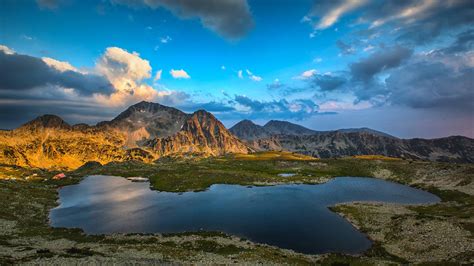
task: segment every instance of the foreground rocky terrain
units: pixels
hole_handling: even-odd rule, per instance
[[[414,161],[377,157],[317,160],[309,157],[288,153],[258,153],[254,154],[202,159],[176,160],[161,160],[152,164],[136,162],[110,163],[102,166],[97,163],[90,163],[75,171],[66,173],[68,178],[61,180],[50,180],[55,173],[39,169],[8,166],[0,166],[0,200],[10,203],[0,211],[0,264],[96,264],[100,263],[121,264],[152,264],[175,263],[220,264],[337,264],[378,265],[411,263],[446,264],[470,264],[474,262],[473,244],[474,222],[474,166],[470,164],[458,164]],[[80,230],[48,227],[48,211],[57,205],[57,189],[62,186],[76,183],[89,174],[105,174],[149,177],[154,188],[169,191],[201,190],[214,183],[269,185],[283,183],[322,183],[335,176],[351,175],[357,176],[370,176],[393,181],[425,189],[441,197],[442,202],[432,205],[407,206],[372,203],[353,203],[331,207],[374,240],[372,248],[360,255],[329,254],[319,255],[308,255],[251,242],[247,240],[214,232],[197,232],[163,235],[121,234],[92,236],[83,234]],[[276,173],[289,171],[297,173],[293,178],[279,177]]]

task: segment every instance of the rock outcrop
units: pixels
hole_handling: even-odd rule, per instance
[[[196,154],[217,156],[229,153],[248,153],[249,149],[244,143],[229,132],[222,123],[218,120],[210,113],[203,110],[199,110],[188,117],[180,131],[173,135],[165,138],[156,138],[149,141],[144,145],[149,147],[160,156],[173,156],[187,154]]]

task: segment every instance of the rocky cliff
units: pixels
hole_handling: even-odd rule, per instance
[[[165,138],[156,138],[145,143],[145,146],[151,147],[154,152],[161,156],[173,156],[185,154],[220,155],[228,153],[248,153],[250,150],[245,144],[229,132],[222,123],[218,120],[210,113],[203,110],[199,110],[188,117],[180,131],[173,135]]]

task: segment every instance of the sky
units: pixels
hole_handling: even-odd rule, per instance
[[[0,128],[12,129],[42,114],[57,114],[71,124],[84,122],[91,124],[111,119],[131,105],[143,100],[159,103],[189,112],[204,109],[212,113],[228,127],[243,119],[250,119],[259,124],[272,120],[286,120],[317,130],[368,127],[404,138],[422,137],[431,138],[459,135],[474,137],[474,1],[470,0],[326,0],[322,1],[300,0],[105,0],[93,1],[65,0],[2,0],[0,4]]]

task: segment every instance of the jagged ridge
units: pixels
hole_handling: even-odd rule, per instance
[[[155,152],[161,156],[177,155],[182,154],[201,154],[214,156],[229,153],[249,153],[248,147],[242,142],[231,134],[220,121],[215,118],[212,114],[203,110],[199,110],[192,114],[185,122],[181,130],[174,135],[166,138],[156,138],[147,142],[145,145],[151,147]]]

